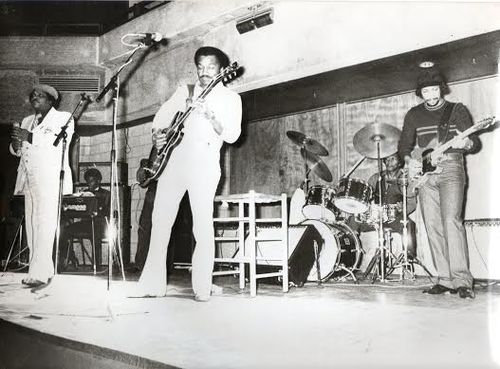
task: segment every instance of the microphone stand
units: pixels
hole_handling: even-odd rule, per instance
[[[56,148],[62,139],[61,161],[59,181],[58,204],[57,218],[55,240],[55,269],[54,273],[58,274],[59,253],[60,235],[60,230],[61,214],[63,191],[65,173],[64,164],[65,154],[67,146],[67,129],[69,125],[73,119],[75,113],[80,106],[87,107],[83,105],[86,101],[87,105],[91,100],[85,93],[82,93],[79,101],[77,105],[66,122],[62,127],[53,144]],[[84,108],[81,109],[80,116],[83,112]]]
[[[140,42],[132,51],[130,55],[127,59],[118,69],[96,99],[97,103],[106,95],[109,90],[113,89],[113,113],[112,126],[111,149],[110,157],[111,163],[110,198],[110,203],[108,227],[107,233],[108,241],[108,268],[107,289],[109,292],[112,277],[113,255],[117,243],[119,262],[123,281],[126,280],[124,272],[122,251],[120,238],[118,237],[119,233],[116,228],[117,223],[116,218],[118,218],[118,227],[120,221],[119,200],[117,184],[116,137],[117,115],[118,110],[119,88],[120,84],[119,75],[122,70],[133,61],[132,58],[135,53],[147,45]]]

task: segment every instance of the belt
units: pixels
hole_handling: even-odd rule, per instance
[[[461,153],[448,153],[443,155],[444,158],[450,160],[450,159],[453,160],[459,159],[457,160],[463,159],[463,154]]]

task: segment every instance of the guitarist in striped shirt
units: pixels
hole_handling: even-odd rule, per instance
[[[152,216],[152,223],[150,247],[139,282],[130,296],[138,297],[151,296],[165,296],[167,288],[167,276],[166,265],[167,251],[172,227],[175,221],[181,199],[188,192],[193,219],[193,232],[196,244],[192,259],[192,287],[197,301],[206,301],[211,297],[212,277],[215,250],[213,219],[213,202],[221,174],[220,161],[220,149],[224,143],[233,143],[239,138],[241,131],[242,104],[240,96],[219,82],[211,90],[203,100],[200,96],[223,69],[229,65],[228,56],[216,47],[201,47],[195,52],[194,61],[198,78],[196,84],[179,86],[172,96],[162,105],[153,120],[152,144],[158,149],[164,148],[168,140],[168,130],[172,130],[173,119],[178,112],[184,112],[191,108],[192,112],[184,123],[182,140],[173,151],[167,165],[158,180]]]
[[[466,181],[466,175],[464,165],[464,155],[477,145],[477,140],[466,137],[456,143],[434,164],[438,168],[418,190],[418,197],[434,263],[438,274],[436,284],[422,292],[431,294],[458,293],[461,298],[474,298],[473,279],[469,269],[468,247],[463,220],[463,209]],[[465,130],[473,124],[471,116],[467,108],[462,103],[451,103],[443,98],[450,91],[442,76],[435,66],[422,69],[417,81],[416,95],[422,98],[424,102],[410,109],[405,117],[398,152],[408,168],[410,178],[422,170],[422,162],[410,155],[416,144],[419,148],[433,147],[435,142],[441,144],[450,140],[460,132]]]

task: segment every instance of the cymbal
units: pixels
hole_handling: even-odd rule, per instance
[[[321,159],[318,155],[312,153],[307,151],[303,148],[301,148],[301,154],[306,160],[309,166],[309,170],[325,181],[330,182],[333,180],[332,175],[330,171],[326,165]]]
[[[305,148],[308,151],[314,154],[322,156],[327,156],[329,153],[327,149],[317,141],[313,139],[308,137],[302,133],[297,131],[287,131],[286,134],[294,143]]]
[[[354,135],[353,142],[354,148],[362,155],[368,158],[377,159],[377,142],[380,142],[380,158],[388,157],[396,152],[399,139],[400,139],[401,131],[397,128],[391,125],[382,123],[369,123],[362,128]]]

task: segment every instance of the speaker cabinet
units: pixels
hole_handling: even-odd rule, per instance
[[[500,248],[498,244],[500,237],[500,219],[493,219],[488,219],[467,220],[464,223],[466,229],[469,253],[470,271],[475,279],[485,279],[500,280]]]
[[[99,170],[102,176],[102,186],[111,184],[111,162],[81,162],[78,166],[77,178],[75,178],[75,183],[85,184],[84,174],[88,169],[95,168]],[[117,162],[117,176],[119,185],[128,185],[128,167],[127,163],[121,162]]]
[[[289,258],[288,262],[289,274],[289,281],[299,286],[304,284],[314,264],[316,252],[319,254],[324,241],[316,228],[312,225],[291,225],[288,229],[288,252]],[[278,263],[280,256],[281,249],[278,241],[257,241],[257,265],[258,273],[262,273],[275,271],[279,268]],[[256,233],[258,238],[263,237],[272,239],[280,236],[281,229],[278,227],[257,227]],[[273,283],[282,283],[276,279],[263,279],[263,281],[270,281]],[[245,246],[248,247],[248,236],[245,241]],[[318,246],[315,251],[315,244]]]

